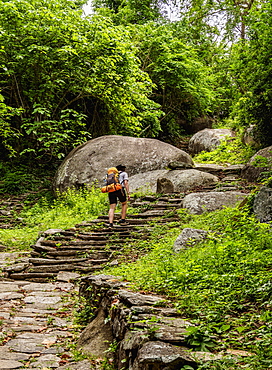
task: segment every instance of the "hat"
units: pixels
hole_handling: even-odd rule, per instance
[[[118,171],[124,171],[126,168],[126,166],[124,165],[117,165],[116,167]]]

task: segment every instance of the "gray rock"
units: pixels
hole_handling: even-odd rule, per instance
[[[199,229],[185,228],[177,238],[174,244],[173,248],[174,252],[180,252],[180,250],[185,249],[194,245],[199,241],[205,239],[207,236],[208,232],[204,230]]]
[[[10,352],[8,346],[2,346],[4,347],[0,347],[0,361],[3,360],[22,361],[28,360],[30,356],[29,354],[14,352]],[[2,368],[0,364],[0,369],[2,369]],[[21,365],[22,367],[22,362]],[[1,361],[0,363],[1,364]]]
[[[256,125],[251,125],[245,129],[242,139],[242,142],[246,145],[256,148],[260,146],[257,129]]]
[[[23,365],[22,363],[17,361],[11,360],[0,360],[0,369],[3,370],[9,370],[21,368]]]
[[[9,342],[9,347],[16,352],[24,353],[29,354],[37,353],[42,351],[44,347],[40,344],[38,344],[34,342],[29,342],[28,340],[24,339],[11,339]]]
[[[164,176],[165,175],[170,171],[166,170],[161,169],[163,170],[157,170],[141,173],[134,175],[129,178],[130,190],[131,192],[140,191],[146,193],[155,193],[157,188],[157,179]]]
[[[108,168],[122,163],[127,166],[127,171],[130,177],[138,173],[167,168],[168,164],[173,161],[182,162],[193,165],[191,157],[183,151],[171,145],[155,139],[139,138],[135,138],[126,136],[108,135],[91,140],[76,148],[66,157],[56,173],[53,186],[54,190],[64,191],[70,187],[79,187],[85,184],[90,185],[97,180],[99,185],[102,184]]]
[[[55,307],[56,305],[57,304],[61,302],[61,297],[54,297],[50,296],[45,297],[40,295],[36,295],[34,296],[28,296],[24,298],[24,302],[28,304],[34,304],[39,307],[44,308],[44,307],[48,307],[50,308],[51,306]]]
[[[226,129],[205,129],[200,131],[193,135],[189,142],[189,147],[188,147],[190,155],[194,155],[203,151],[209,152],[217,148],[223,140],[226,140],[227,138],[235,136],[235,135],[232,130]]]
[[[182,207],[188,210],[192,214],[201,214],[205,212],[209,212],[221,209],[225,206],[230,207],[234,207],[237,203],[242,201],[247,195],[243,193],[235,191],[227,191],[225,192],[212,192],[204,193],[206,192],[196,193],[192,193],[185,196],[182,203]]]
[[[80,274],[66,271],[60,271],[58,274],[56,279],[57,281],[72,282],[80,278],[81,276]]]
[[[8,266],[4,267],[3,270],[3,271],[8,272],[20,272],[24,270],[31,265],[28,263],[15,263],[15,264]]]
[[[95,319],[89,324],[87,326],[83,331],[79,338],[77,344],[77,348],[86,354],[94,356],[105,357],[105,351],[107,351],[110,345],[113,341],[113,337],[111,328],[109,322],[107,324],[105,313],[103,309],[99,309],[98,313]]]
[[[160,303],[164,301],[164,299],[160,297],[153,295],[147,295],[139,293],[136,293],[125,290],[119,290],[118,295],[120,298],[126,305],[133,306],[155,305]]]
[[[207,172],[212,174],[216,174],[216,175],[221,173],[225,168],[225,167],[220,165],[214,164],[199,164],[195,163],[195,165],[194,169],[200,171]]]
[[[33,368],[39,368],[43,369],[48,368],[59,368],[59,364],[60,358],[57,356],[53,354],[46,354],[41,356],[31,364],[32,369]]]
[[[240,176],[248,181],[252,182],[260,180],[261,174],[263,172],[272,170],[272,146],[269,146],[269,147],[259,150],[250,160],[244,167]]]
[[[63,366],[59,366],[58,369],[59,370],[88,370],[92,369],[91,365],[89,360],[82,360],[84,361],[71,362],[68,364]]]
[[[19,286],[15,283],[16,284],[13,284],[9,282],[6,283],[2,282],[0,284],[0,293],[7,292],[17,292],[19,290]]]
[[[157,316],[157,321],[154,321],[154,315],[141,314],[138,315],[137,320],[133,323],[133,327],[136,328],[148,329],[153,339],[159,340],[165,342],[179,345],[183,344],[184,346],[186,337],[187,329],[189,326],[193,326],[193,324],[185,320],[178,318],[173,318],[163,317]],[[134,321],[136,317],[132,317],[131,320]]]
[[[135,361],[133,365],[133,370],[154,370],[160,369],[175,370],[180,368],[185,365],[193,365],[194,363],[191,358],[189,352],[181,347],[177,347],[170,344],[157,341],[151,341],[144,344],[139,351]]]
[[[170,171],[165,175],[161,178],[158,179],[157,184],[157,192],[161,194],[169,193],[174,192],[184,192],[199,187],[211,185],[216,185],[219,180],[217,177],[211,174],[193,169],[187,170],[174,170]]]
[[[268,222],[272,221],[272,188],[262,187],[255,197],[254,199],[253,208],[254,213],[257,219],[261,222]]]
[[[0,293],[0,300],[11,300],[20,299],[24,298],[24,295],[16,292],[2,292],[4,293]]]
[[[181,170],[182,168],[182,170],[194,168],[193,167],[191,164],[189,164],[182,162],[170,162],[168,165],[168,167],[172,170],[177,169]]]
[[[64,231],[63,229],[49,229],[47,230],[42,233],[44,235],[42,236],[55,235],[56,233],[60,233]]]

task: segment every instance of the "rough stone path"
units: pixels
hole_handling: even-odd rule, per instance
[[[35,282],[46,282],[50,279],[54,279],[58,277],[60,271],[73,272],[80,274],[88,274],[97,272],[106,266],[117,263],[119,259],[123,257],[123,247],[131,246],[140,239],[147,239],[152,229],[156,224],[179,220],[175,210],[176,208],[180,208],[181,199],[177,197],[170,198],[166,197],[158,199],[154,197],[146,197],[140,202],[136,202],[132,205],[138,210],[137,214],[128,215],[128,226],[122,226],[118,225],[118,216],[115,217],[117,221],[114,228],[110,229],[106,226],[107,222],[107,216],[102,216],[95,220],[79,224],[72,228],[66,230],[56,229],[46,230],[32,247],[31,255],[17,259],[12,265],[3,268],[4,277],[15,280],[27,280]]]
[[[129,225],[124,227],[116,226],[112,231],[105,226],[107,216],[102,216],[96,220],[82,223],[68,230],[46,230],[35,244],[31,253],[0,253],[0,266],[2,271],[0,282],[0,319],[1,326],[0,369],[70,369],[84,370],[99,368],[99,360],[87,359],[76,361],[73,355],[78,334],[73,322],[75,303],[78,298],[78,283],[81,276],[100,270],[108,264],[118,263],[118,259],[123,258],[122,247],[128,244],[132,245],[135,240],[148,238],[152,227],[156,224],[179,220],[174,208],[180,207],[181,198],[175,197],[170,199],[166,197],[159,199],[150,197],[146,197],[142,202],[133,204],[137,208],[138,214],[128,216]]]
[[[0,313],[1,331],[0,338],[1,342],[0,351],[0,369],[68,369],[86,370],[91,368],[91,364],[87,359],[76,363],[73,359],[72,350],[77,336],[76,329],[73,325],[73,312],[75,308],[75,303],[78,292],[77,284],[58,280],[46,283],[36,283],[28,281],[13,281],[8,279],[2,278],[0,282]],[[5,255],[0,254],[0,257],[4,257],[1,262],[4,264],[6,260]],[[68,280],[69,276],[62,275],[62,280]]]

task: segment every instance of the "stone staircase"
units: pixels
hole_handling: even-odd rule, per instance
[[[25,196],[18,196],[16,197],[8,198],[0,200],[0,229],[6,229],[14,227],[15,225],[22,224],[22,220],[18,215],[22,209],[23,207],[23,203],[25,199]]]
[[[181,207],[181,203],[182,199],[174,195],[173,196],[160,198],[147,196],[137,201],[132,202],[130,208],[133,208],[135,212],[127,217],[128,225],[122,226],[118,224],[119,215],[116,214],[115,218],[116,222],[114,228],[111,229],[107,227],[107,216],[103,215],[92,221],[85,221],[72,228],[66,230],[58,229],[51,229],[44,231],[33,246],[29,257],[19,258],[16,263],[3,268],[5,278],[16,280],[26,280],[36,282],[46,282],[57,277],[60,271],[75,273],[82,275],[95,273],[102,269],[108,265],[118,264],[118,260],[123,257],[123,249],[129,245],[132,250],[134,245],[139,239],[144,240],[149,238],[151,232],[155,225],[164,224],[175,221],[179,221],[179,217],[176,210]]]

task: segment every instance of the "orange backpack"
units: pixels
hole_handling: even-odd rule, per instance
[[[106,185],[101,188],[101,192],[105,193],[108,192],[113,192],[122,189],[122,185],[119,182],[119,174],[118,170],[114,167],[112,167],[108,169],[106,179]]]

